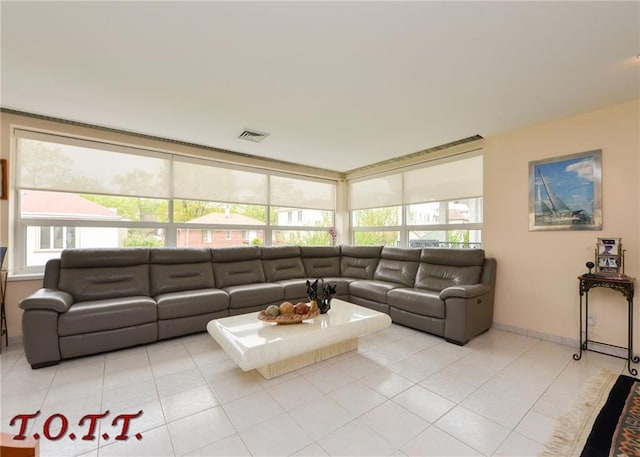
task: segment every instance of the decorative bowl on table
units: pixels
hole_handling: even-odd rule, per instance
[[[318,309],[317,311],[304,314],[283,314],[276,316],[272,316],[266,315],[264,311],[261,311],[257,316],[259,320],[266,322],[271,322],[282,325],[287,324],[297,324],[301,323],[305,320],[314,318],[320,315],[320,311]]]
[[[271,305],[269,306],[258,314],[258,319],[267,322],[274,322],[278,324],[295,324],[300,323],[307,319],[311,319],[316,317],[321,313],[316,303],[309,303],[299,302],[295,305],[290,302],[286,301],[278,305]]]

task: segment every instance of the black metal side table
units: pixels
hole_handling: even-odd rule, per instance
[[[587,350],[628,360],[627,361],[628,371],[635,377],[638,373],[637,369],[631,367],[631,362],[638,363],[640,360],[639,356],[633,356],[632,350],[633,344],[633,308],[634,286],[635,278],[629,277],[603,277],[595,275],[582,275],[578,277],[579,283],[580,307],[580,332],[579,336],[580,344],[580,350],[578,354],[573,354],[573,360],[580,360],[582,356],[582,352]],[[587,323],[589,306],[588,295],[590,289],[599,287],[608,288],[620,292],[626,298],[628,306],[628,343],[627,347],[618,346],[598,341],[590,340],[588,336],[588,327]],[[622,357],[588,348],[588,343],[595,343],[606,346],[627,350],[627,357]],[[583,298],[584,296],[585,310],[583,315]],[[582,339],[583,331],[583,323],[584,325],[584,340]]]

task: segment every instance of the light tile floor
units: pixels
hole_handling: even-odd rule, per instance
[[[461,347],[447,343],[443,339],[395,325],[361,338],[358,350],[268,381],[255,371],[243,373],[206,333],[125,350],[65,361],[54,367],[32,370],[24,358],[23,348],[13,344],[1,353],[1,431],[15,435],[19,424],[9,425],[15,414],[42,412],[28,423],[28,433],[61,438],[40,440],[41,456],[239,456],[243,455],[350,456],[535,456],[549,437],[557,417],[563,413],[583,383],[601,367],[621,374],[626,368],[624,360],[589,352],[579,362],[571,360],[572,348],[494,329]],[[80,439],[89,431],[89,419],[80,427],[79,420],[87,414],[101,414],[108,410],[109,414],[97,424],[94,441]],[[135,414],[142,410],[143,414],[129,422],[128,441],[114,439],[122,429],[122,420],[112,425],[113,419],[120,414]],[[55,413],[68,418],[68,428],[64,431],[62,418]]]

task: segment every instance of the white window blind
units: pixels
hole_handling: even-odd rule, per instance
[[[391,206],[402,204],[402,174],[395,174],[349,183],[349,205],[350,209],[360,209]]]
[[[123,147],[82,140],[23,131],[17,131],[18,188],[127,196],[165,198],[169,196],[169,183],[170,155],[154,154]]]
[[[284,207],[303,208],[326,210],[334,210],[336,203],[336,188],[335,184],[278,176],[271,176],[270,191],[270,201],[271,205]]]
[[[174,198],[250,204],[267,204],[268,188],[268,178],[267,174],[254,173],[242,170],[214,166],[204,161],[177,159],[174,162]]]
[[[404,172],[404,200],[406,204],[467,198],[483,196],[483,159],[480,155],[472,157],[438,163],[418,169]]]

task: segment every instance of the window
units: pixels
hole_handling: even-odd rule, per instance
[[[392,206],[380,208],[371,208],[352,211],[352,225],[354,229],[354,244],[361,245],[371,245],[400,246],[400,229],[402,218],[402,206]]]
[[[273,232],[272,245],[276,246],[279,245],[329,245],[331,242],[330,236],[328,230],[324,231],[292,230],[274,230]]]
[[[331,245],[331,237],[328,231],[334,224],[336,185],[325,182],[278,176],[270,176],[270,184],[271,204],[270,208],[271,244],[276,245],[296,244],[301,245]]]
[[[76,247],[154,246],[163,244],[168,220],[170,156],[135,149],[18,130],[16,146],[16,183],[18,195],[15,236],[17,250],[14,267],[16,271],[38,271],[49,258],[57,257],[61,249]]]
[[[408,238],[408,245],[412,247],[438,246],[443,247],[482,247],[480,227],[483,219],[482,206],[482,198],[477,198],[407,205],[409,233]]]
[[[68,248],[76,248],[76,227],[40,227],[39,250],[60,250]]]
[[[354,244],[359,245],[379,245],[395,247],[400,245],[400,231],[391,231],[387,230],[385,231],[379,230],[381,231],[356,231],[354,234]]]
[[[280,244],[298,241],[302,244],[331,244],[328,228],[333,226],[336,201],[336,180],[300,177],[173,154],[95,141],[15,129],[16,147],[16,171],[15,182],[17,198],[14,230],[16,251],[11,269],[21,273],[41,271],[47,259],[58,257],[61,249],[93,247],[173,246],[181,247]],[[291,219],[281,219],[280,215],[289,212]]]
[[[353,243],[359,245],[381,244],[387,246],[398,246],[421,247],[429,246],[452,247],[481,247],[483,213],[482,208],[482,156],[473,153],[464,156],[435,161],[423,167],[349,183],[349,200],[353,233]]]

